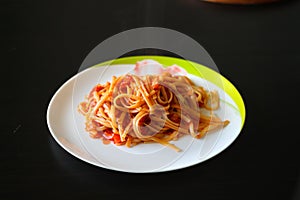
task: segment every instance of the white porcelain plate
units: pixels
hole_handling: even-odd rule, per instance
[[[202,162],[218,154],[230,145],[238,136],[242,128],[245,118],[245,109],[243,101],[240,95],[234,86],[226,79],[218,73],[206,67],[196,63],[175,58],[155,56],[138,56],[118,59],[109,64],[103,63],[85,70],[77,74],[61,86],[52,98],[49,104],[47,112],[47,121],[50,132],[58,144],[71,154],[76,157],[84,161],[100,167],[113,170],[138,173],[159,172],[174,170],[194,165]],[[132,71],[134,67],[134,62],[145,59],[153,59],[164,65],[168,65],[176,64],[182,67],[189,73],[188,76],[195,84],[200,85],[210,90],[218,90],[221,99],[220,108],[215,112],[221,119],[230,121],[229,125],[222,129],[208,134],[203,138],[199,139],[195,139],[190,136],[185,136],[172,143],[179,147],[182,151],[178,152],[159,144],[142,144],[129,148],[112,144],[105,144],[99,139],[92,139],[85,130],[85,119],[77,110],[77,106],[97,83],[104,83],[111,80],[112,76],[118,76]]]

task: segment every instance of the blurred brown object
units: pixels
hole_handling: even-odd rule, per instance
[[[257,4],[268,3],[278,1],[280,0],[205,0],[203,1],[218,3],[233,4]]]

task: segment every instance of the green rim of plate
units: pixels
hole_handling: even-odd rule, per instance
[[[209,81],[213,83],[224,90],[233,100],[237,106],[240,114],[242,123],[241,124],[241,130],[243,126],[245,121],[245,105],[243,100],[240,94],[233,84],[227,79],[220,74],[213,70],[203,65],[190,61],[178,58],[173,57],[161,56],[149,56],[136,56],[119,58],[94,65],[93,67],[98,67],[110,65],[129,64],[134,64],[139,61],[146,59],[150,59],[155,60],[160,63],[164,66],[169,66],[175,64],[185,69],[189,73],[202,78]]]

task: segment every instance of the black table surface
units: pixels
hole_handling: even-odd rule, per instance
[[[1,25],[2,54],[1,75],[1,100],[2,110],[0,149],[0,199],[20,198],[74,198],[98,199],[123,198],[154,198],[167,197],[171,198],[224,199],[280,199],[295,200],[300,198],[299,155],[299,120],[300,42],[300,1],[285,1],[268,5],[246,6],[219,5],[196,0],[134,1],[40,1],[5,0],[0,2],[1,18],[5,20]],[[165,27],[186,34],[201,44],[212,57],[223,75],[229,79],[241,93],[246,105],[246,121],[239,137],[232,145],[215,157],[197,165],[183,169],[164,173],[146,174],[136,174],[112,171],[91,165],[72,156],[59,146],[52,137],[46,124],[46,111],[50,100],[55,92],[64,82],[77,73],[78,69],[86,55],[98,44],[109,37],[122,31],[145,26]]]

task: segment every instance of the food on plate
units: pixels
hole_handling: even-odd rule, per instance
[[[92,138],[101,138],[105,144],[112,142],[117,145],[123,145],[131,147],[141,143],[159,143],[178,151],[182,150],[170,142],[180,138],[185,135],[189,135],[195,138],[200,138],[210,131],[220,129],[229,124],[228,120],[223,121],[212,112],[220,107],[219,96],[216,91],[209,91],[202,87],[194,84],[187,76],[181,75],[174,75],[167,71],[163,71],[159,74],[153,75],[145,75],[127,74],[117,77],[113,76],[111,82],[107,82],[103,84],[96,84],[86,97],[85,101],[81,102],[78,107],[79,112],[85,116],[85,124],[86,130]]]

